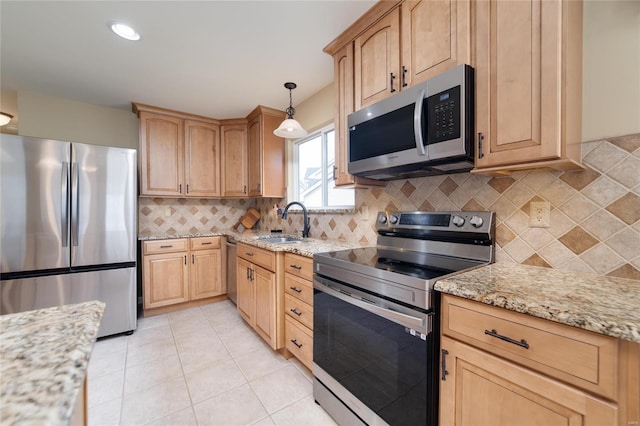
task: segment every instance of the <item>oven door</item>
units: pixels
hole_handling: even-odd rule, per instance
[[[437,336],[430,330],[434,314],[404,306],[317,275],[314,278],[314,329],[313,352],[314,399],[341,424],[354,423],[357,418],[367,424],[418,425],[435,425],[437,421],[438,390],[436,377],[437,357]]]

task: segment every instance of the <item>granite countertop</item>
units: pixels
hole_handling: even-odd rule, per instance
[[[82,391],[90,356],[104,311],[104,303],[97,301],[44,309],[0,316],[0,417],[3,424],[20,424],[65,425],[69,423],[74,410],[76,401]]]
[[[308,257],[312,257],[316,253],[347,249],[352,248],[361,247],[361,243],[354,243],[345,241],[333,240],[326,240],[311,238],[301,238],[295,235],[279,233],[272,233],[268,231],[248,230],[241,232],[233,230],[226,231],[195,233],[169,235],[165,234],[139,234],[138,240],[150,240],[184,238],[188,238],[212,236],[228,236],[232,237],[237,241],[272,251],[277,251],[288,252]],[[271,243],[263,241],[265,238],[278,237],[284,236],[300,238],[300,242],[294,243]]]
[[[640,343],[640,281],[634,280],[563,271],[547,268],[522,265],[495,263],[438,281],[434,288],[438,291],[495,306],[618,338]]]

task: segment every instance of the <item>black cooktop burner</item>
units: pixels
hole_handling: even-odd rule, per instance
[[[380,258],[375,266],[376,268],[405,275],[407,275],[418,278],[428,280],[452,273],[455,271],[426,266],[424,265],[418,265],[396,261],[392,259],[384,258]]]

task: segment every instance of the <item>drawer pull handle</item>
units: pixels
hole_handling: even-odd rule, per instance
[[[291,308],[290,311],[296,315],[299,316],[303,315],[301,314],[303,313],[299,311],[295,308]]]
[[[290,339],[291,343],[293,343],[296,347],[300,348],[304,345],[298,343],[296,339]]]
[[[202,242],[201,245],[210,245],[213,243],[211,242]]]
[[[250,257],[252,257],[254,254],[251,252],[245,252],[246,255]]]
[[[302,268],[301,266],[293,264],[291,264],[290,267],[297,270],[301,270]]]
[[[446,356],[450,353],[445,349],[441,349],[441,374],[441,379],[442,381],[446,381],[446,377],[449,373],[446,369]]]
[[[485,329],[484,334],[492,336],[504,341],[517,345],[526,349],[529,349],[529,344],[523,339],[519,341],[516,340],[499,334],[495,329],[490,330],[492,331],[486,330]]]
[[[166,248],[171,248],[174,246],[170,245],[162,245],[159,247],[163,249]]]
[[[297,293],[301,293],[302,291],[302,289],[298,289],[298,288],[294,286],[289,288]]]

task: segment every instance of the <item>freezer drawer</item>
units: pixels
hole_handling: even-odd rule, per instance
[[[128,268],[85,272],[1,281],[0,286],[1,301],[0,306],[0,314],[7,314],[49,307],[95,300],[100,300],[106,304],[104,316],[98,333],[98,337],[136,330],[137,321],[136,312],[136,267]]]

